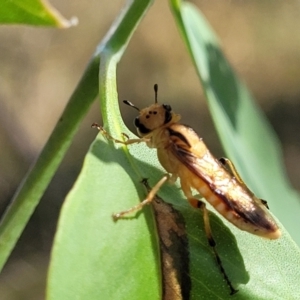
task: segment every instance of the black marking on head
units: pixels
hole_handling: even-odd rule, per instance
[[[136,117],[134,121],[134,125],[139,129],[140,133],[145,134],[149,133],[151,130],[146,127],[142,124],[140,123],[139,118],[140,117]]]
[[[165,110],[165,117],[164,124],[167,124],[170,120],[171,122],[172,116],[171,112],[172,110],[172,109],[170,105],[167,105],[163,104],[163,106]]]
[[[190,143],[189,142],[184,135],[177,131],[173,130],[169,128],[168,129],[170,136],[175,136],[181,140],[183,142],[189,147],[191,147]]]
[[[156,115],[157,113],[157,111],[156,110],[152,111],[150,110],[148,114],[146,116],[147,119],[151,118],[150,117],[150,115]]]
[[[166,110],[170,112],[171,112],[172,109],[170,105],[164,104],[163,105],[163,106],[165,109]]]

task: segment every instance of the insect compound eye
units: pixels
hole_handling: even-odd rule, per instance
[[[163,104],[164,109],[167,111],[171,112],[172,110],[171,106],[169,105]]]
[[[134,120],[134,123],[135,127],[139,128],[140,124],[140,122],[138,117],[137,116]]]
[[[140,133],[142,134],[146,134],[150,132],[150,131],[152,131],[147,128],[140,122],[139,117],[136,117],[134,121],[134,126],[135,124],[136,128],[138,128]]]
[[[170,105],[167,105],[163,104],[163,106],[165,110],[165,117],[164,124],[169,123],[167,122],[171,121],[172,117],[171,110],[172,112],[172,109]]]

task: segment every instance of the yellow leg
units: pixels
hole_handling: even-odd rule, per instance
[[[113,219],[116,220],[123,217],[123,216],[139,210],[143,208],[146,205],[152,202],[153,199],[160,188],[166,181],[170,180],[171,182],[175,182],[176,180],[176,176],[171,176],[167,173],[150,191],[147,196],[142,202],[135,206],[128,209],[115,214],[113,214]],[[128,139],[125,141],[123,141],[116,139],[109,134],[103,127],[96,123],[94,123],[90,126],[93,128],[97,128],[106,138],[118,143],[126,145],[132,144],[134,143],[147,142],[150,140],[146,138],[134,139],[129,139],[127,135],[123,133],[123,135]]]
[[[171,178],[169,174],[165,174],[160,181],[156,183],[156,184],[150,191],[145,199],[137,205],[132,207],[128,209],[115,214],[113,214],[113,219],[116,220],[117,220],[127,214],[138,211],[144,207],[146,205],[150,204],[157,193],[163,184]]]
[[[228,166],[233,175],[237,180],[250,195],[261,201],[261,202],[265,207],[269,209],[268,205],[266,200],[261,199],[257,198],[254,194],[248,187],[242,179],[231,160],[228,159],[223,157],[224,158],[220,158],[219,160],[224,166]]]
[[[224,268],[221,260],[216,248],[216,243],[213,237],[209,218],[209,212],[207,208],[206,207],[205,203],[195,198],[188,198],[189,203],[194,207],[202,210],[203,214],[204,226],[205,231],[209,246],[211,247],[220,270],[227,284],[230,289],[230,295],[232,295],[239,291],[235,289],[231,283],[227,274]]]
[[[226,158],[223,157],[218,160],[225,166],[228,166],[233,175],[238,181],[251,195],[253,194],[249,189],[245,183],[242,179],[235,167],[233,163],[227,158]]]

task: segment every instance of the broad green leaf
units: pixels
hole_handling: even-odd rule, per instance
[[[132,207],[145,197],[146,192],[140,182],[142,178],[147,177],[152,186],[162,176],[163,172],[147,162],[155,158],[155,152],[141,145],[135,145],[130,148],[130,154],[125,147],[115,147],[113,143],[105,141],[100,134],[93,144],[85,160],[81,174],[66,200],[59,223],[59,230],[55,240],[55,244],[52,255],[52,263],[50,273],[50,284],[49,288],[53,291],[48,299],[96,299],[100,297],[104,299],[161,299],[161,289],[160,258],[158,249],[156,229],[150,207],[146,207],[142,211],[127,218],[113,222],[111,214]],[[192,285],[191,294],[208,296],[215,295],[229,295],[229,290],[220,273],[206,239],[203,229],[201,214],[197,211],[190,208],[175,186],[168,186],[161,190],[160,196],[168,198],[183,215],[186,222],[189,241],[188,250],[190,257],[190,274]],[[234,283],[246,283],[248,279],[242,260],[236,247],[235,239],[218,218],[212,216],[212,226],[219,244],[218,248],[224,264]],[[138,161],[137,156],[142,159]]]
[[[173,0],[171,4],[180,29],[193,59],[203,85],[214,120],[222,142],[226,151],[233,160],[245,180],[257,194],[268,200],[272,209],[281,219],[292,234],[295,240],[299,241],[299,234],[295,232],[295,221],[299,211],[299,203],[294,191],[290,188],[284,175],[278,142],[269,126],[259,110],[255,105],[244,84],[238,79],[225,58],[219,45],[217,38],[204,18],[192,4]],[[239,292],[235,297],[243,299],[297,299],[300,292],[297,282],[300,271],[299,263],[300,257],[299,249],[286,232],[282,225],[283,237],[275,241],[267,241],[244,233],[229,225],[236,238],[250,276],[249,284],[241,287]],[[288,199],[289,203],[285,211],[289,211],[289,215],[281,215],[282,203]]]
[[[161,299],[161,289],[160,260],[156,230],[150,206],[130,217],[113,222],[111,214],[135,206],[147,194],[140,182],[142,178],[149,178],[151,187],[163,176],[163,171],[158,166],[155,150],[148,149],[145,145],[133,145],[127,148],[105,140],[100,134],[92,145],[84,163],[81,174],[69,195],[63,208],[52,254],[49,284],[48,288],[52,291],[50,299],[96,299],[100,297],[104,299]],[[217,266],[212,252],[205,237],[201,212],[190,208],[177,186],[167,185],[159,193],[160,197],[169,202],[181,213],[185,221],[188,234],[189,272],[191,282],[190,299],[284,299],[286,295],[292,300],[297,294],[297,284],[299,276],[299,250],[284,230],[282,239],[276,241],[268,241],[241,231],[227,222],[212,215],[211,222],[219,253],[227,273],[233,283],[240,291],[234,296],[230,296],[228,288]],[[121,130],[130,134],[120,121]]]
[[[95,141],[86,157],[83,169],[62,210],[53,249],[48,281],[47,294],[47,299],[102,299],[158,299],[160,294],[160,281],[159,263],[156,237],[153,217],[149,214],[144,215],[135,222],[130,220],[123,222],[113,222],[111,215],[127,207],[131,207],[133,203],[137,203],[142,195],[136,192],[135,184],[139,185],[140,178],[135,167],[131,164],[131,156],[123,149],[115,149],[112,143],[108,144],[100,138]],[[100,70],[100,84],[102,95],[103,119],[107,121],[111,132],[121,132],[123,127],[118,109],[115,77],[116,63],[120,54],[107,55],[106,49],[111,49],[109,44],[104,47]],[[147,273],[140,273],[144,267]]]
[[[287,179],[283,165],[281,149],[278,140],[263,114],[255,104],[254,100],[243,83],[234,72],[222,52],[218,39],[201,13],[191,4],[173,0],[172,3],[178,23],[190,52],[203,86],[213,118],[215,124],[225,151],[233,161],[245,181],[258,196],[268,201],[271,210],[280,220],[290,233],[295,241],[300,245],[299,223],[300,207],[300,198],[291,187]]]
[[[119,146],[110,141],[105,141],[100,134],[93,144],[85,160],[83,170],[68,197],[62,211],[52,254],[48,285],[48,299],[74,299],[79,298],[98,299],[99,297],[117,299],[161,299],[162,283],[158,239],[151,208],[147,207],[130,218],[122,219],[114,223],[111,217],[112,213],[118,212],[136,205],[147,194],[140,182],[143,178],[148,178],[152,187],[162,176],[164,171],[159,167],[155,152],[144,145]],[[177,186],[165,185],[158,194],[161,198],[173,204],[181,213],[185,221],[188,235],[189,271],[191,286],[189,293],[192,299],[280,299],[288,295],[292,299],[297,293],[296,284],[299,273],[299,250],[283,229],[283,238],[278,241],[268,241],[241,231],[212,215],[211,220],[213,232],[224,267],[232,282],[240,291],[234,296],[230,296],[228,288],[219,270],[204,233],[201,213],[189,207]],[[121,138],[121,131],[131,136],[121,120],[117,102],[115,66],[110,60],[108,65],[102,65],[100,84],[103,90],[102,111],[107,129],[117,138]]]
[[[122,151],[114,151],[102,143],[94,145],[91,151],[95,153],[87,157],[82,174],[67,199],[61,215],[53,249],[48,279],[47,294],[47,299],[92,299],[121,297],[135,299],[134,292],[137,296],[143,294],[143,299],[156,299],[160,293],[159,286],[160,282],[157,254],[152,248],[157,238],[149,233],[153,231],[153,218],[141,219],[132,229],[129,221],[125,227],[122,223],[113,223],[111,216],[111,209],[121,209],[121,202],[115,199],[124,199],[124,204],[127,204],[126,200],[138,200],[137,194],[132,187],[135,170],[128,167],[128,160],[130,156]],[[120,134],[122,126],[117,103],[116,80],[116,65],[124,50],[134,29],[152,1],[134,1],[128,3],[126,8],[120,15],[97,50],[101,60],[99,78],[99,85],[103,119],[109,132]],[[139,271],[144,264],[147,269],[147,274],[142,277]],[[109,160],[104,164],[97,164],[99,156]],[[130,255],[130,261],[122,255],[124,251]],[[117,164],[113,162],[111,155],[118,157]],[[111,254],[116,256],[119,260],[110,260]],[[98,205],[102,198],[105,202],[105,206]],[[104,177],[98,176],[103,171]],[[87,181],[92,186],[86,187]],[[112,185],[112,181],[116,183],[117,187]],[[131,188],[132,194],[127,193]],[[147,289],[148,283],[152,288]],[[120,263],[124,260],[125,264]]]
[[[53,26],[57,27],[66,28],[77,24],[76,18],[69,20],[65,19],[62,15],[45,0],[1,0],[0,8],[0,23],[5,24],[24,24],[38,26]]]
[[[154,151],[141,144],[128,147],[117,145],[98,135],[85,159],[82,172],[68,196],[62,210],[55,239],[48,278],[47,299],[161,299],[162,291],[161,258],[159,252],[158,237],[152,207],[147,207],[130,217],[113,222],[111,214],[131,207],[137,204],[147,193],[140,182],[144,178],[149,178],[149,182],[152,187],[162,176],[164,172],[159,165]],[[188,273],[190,280],[189,299],[296,299],[299,293],[298,284],[300,260],[298,248],[283,228],[283,237],[277,241],[268,241],[241,231],[211,213],[211,223],[219,254],[230,279],[239,292],[233,296],[229,296],[229,290],[219,270],[204,233],[201,213],[188,205],[177,186],[165,185],[158,194],[164,200],[173,204],[183,217],[186,227],[188,238],[187,249],[189,254]],[[116,89],[116,63],[128,41],[129,35],[122,36],[121,23],[116,22],[114,37],[108,36],[99,48],[101,60],[100,73],[100,95],[104,126],[114,136],[120,140],[122,131],[132,137],[121,120]],[[134,26],[137,21],[132,21],[133,11],[131,15],[124,13]],[[114,42],[106,44],[110,37]]]
[[[86,159],[80,176],[74,187],[68,196],[64,205],[59,223],[59,227],[53,250],[48,290],[48,299],[159,299],[159,281],[158,252],[154,250],[153,244],[157,244],[155,232],[154,221],[150,214],[143,214],[136,220],[129,220],[114,222],[111,213],[120,211],[131,206],[133,201],[137,204],[142,195],[137,193],[134,182],[139,185],[139,180],[126,155],[122,149],[116,149],[100,138],[94,142]]]
[[[138,218],[113,222],[111,214],[133,206],[146,195],[140,181],[148,176],[151,186],[162,176],[162,172],[152,166],[158,164],[154,152],[144,146],[132,145],[130,154],[126,147],[115,147],[112,142],[106,143],[100,135],[92,146],[85,160],[83,169],[74,187],[67,198],[61,214],[52,254],[48,280],[47,299],[73,299],[80,298],[97,299],[101,297],[109,299],[160,299],[162,292],[161,263],[159,254],[156,230],[151,209],[147,208],[137,214]],[[190,293],[209,295],[210,292],[228,295],[229,290],[217,266],[204,234],[201,214],[189,207],[176,188],[168,186],[162,190],[162,195],[177,203],[185,215],[194,215],[192,219],[186,221],[186,225],[193,233],[189,245],[191,261],[190,265],[191,271],[190,276],[200,281]],[[119,56],[118,41],[110,42],[121,31],[116,27],[115,36],[105,38],[108,43],[99,47],[101,60],[100,73],[100,87],[102,114],[106,129],[115,136],[120,137],[122,132],[129,133],[121,121],[116,90],[116,62]],[[249,280],[239,253],[234,238],[218,219],[213,217],[212,228],[217,228],[216,233],[220,242],[220,254],[234,284],[245,283]]]

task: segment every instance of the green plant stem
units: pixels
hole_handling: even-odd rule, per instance
[[[95,56],[88,66],[84,75],[77,87],[50,137],[37,160],[25,177],[14,197],[11,204],[6,211],[1,221],[0,228],[0,270],[2,269],[6,261],[17,241],[39,201],[50,182],[71,143],[74,136],[81,122],[98,93],[98,80],[99,56]]]
[[[100,76],[100,94],[102,101],[106,101],[111,93],[111,89],[107,89],[107,83],[111,78],[113,82],[116,78],[112,78],[104,71],[99,71],[100,59],[102,67],[108,65],[112,58],[114,67],[124,51],[136,27],[152,2],[151,0],[137,0],[133,1],[128,1],[124,9],[118,17],[107,34],[99,45],[95,54],[69,102],[49,139],[36,162],[25,177],[3,217],[0,226],[0,272],[6,261],[44,192],[49,184],[65,154],[83,118],[99,92],[99,81],[98,77]],[[108,110],[104,110],[104,119],[107,120]],[[115,82],[113,84],[115,95],[117,95]],[[114,68],[110,74],[115,74]],[[107,106],[102,104],[102,108]],[[105,76],[104,80],[101,76]]]

